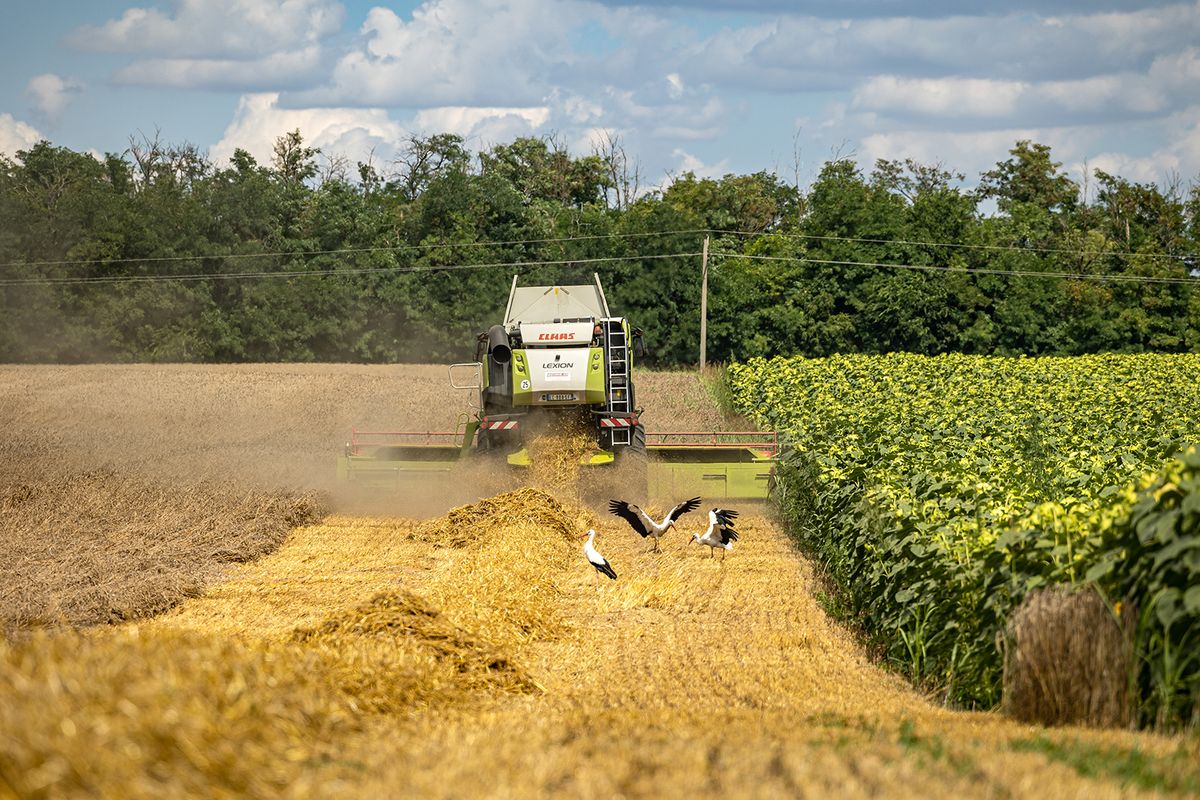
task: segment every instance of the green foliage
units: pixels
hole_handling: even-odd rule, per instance
[[[1118,781],[1124,787],[1134,787],[1150,791],[1184,794],[1190,797],[1200,793],[1200,774],[1193,756],[1182,742],[1172,755],[1157,757],[1139,750],[1114,747],[1105,747],[1078,741],[1057,742],[1043,734],[1032,738],[1015,741],[1011,746],[1014,751],[1040,753],[1055,761],[1066,764],[1082,776],[1089,778],[1104,777]]]
[[[1049,146],[1021,139],[1010,152],[1011,158],[998,164],[996,168],[983,174],[980,186],[980,196],[996,198],[1001,209],[1015,212],[1023,206],[1030,206],[1045,210],[1068,207],[1074,204],[1078,196],[1078,186],[1064,173],[1059,172],[1062,163],[1052,161]]]
[[[759,424],[785,432],[791,449],[780,469],[780,502],[798,540],[828,569],[848,616],[872,636],[885,656],[914,679],[965,705],[992,706],[1000,699],[1000,658],[994,644],[1011,609],[1032,589],[1051,583],[1097,583],[1119,613],[1134,615],[1141,719],[1166,728],[1194,719],[1200,688],[1200,523],[1200,452],[1186,444],[1200,441],[1200,357],[1189,355],[1096,356],[1038,359],[895,354],[887,356],[837,356],[824,359],[759,359],[729,367],[737,407]]]
[[[501,178],[517,189],[529,203],[539,200],[549,201],[562,205],[580,207],[586,204],[600,202],[607,180],[603,162],[596,155],[575,159],[560,144],[544,138],[520,137],[510,144],[494,146],[489,150],[480,154],[482,172]]]
[[[319,149],[304,146],[303,138],[298,128],[277,138],[274,143],[272,165],[276,173],[282,181],[291,184],[298,184],[315,176],[317,171],[315,157],[320,153]]]
[[[1044,145],[1019,141],[1007,160],[982,176],[981,195],[961,188],[962,174],[912,161],[878,161],[868,176],[851,160],[831,160],[805,192],[767,172],[704,179],[687,172],[660,189],[638,194],[638,171],[614,137],[579,157],[552,138],[520,138],[473,154],[457,134],[413,135],[387,165],[369,161],[352,170],[335,154],[321,154],[296,129],[279,137],[267,165],[240,149],[219,169],[192,144],[166,145],[156,136],[133,138],[127,151],[98,158],[41,142],[0,162],[0,361],[162,360],[460,360],[472,356],[474,335],[498,318],[514,271],[526,282],[583,282],[600,272],[612,307],[645,331],[649,365],[693,364],[698,359],[701,241],[710,234],[708,359],[717,362],[796,354],[818,356],[854,352],[1073,354],[1101,352],[1200,352],[1200,281],[1166,284],[1010,276],[1005,271],[1186,279],[1200,254],[1200,198],[1097,172],[1093,203],[1085,204]],[[979,197],[994,199],[1002,214],[980,215]],[[537,261],[562,262],[554,267],[522,266]],[[75,284],[76,279],[127,282]]]

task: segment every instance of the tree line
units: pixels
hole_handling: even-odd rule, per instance
[[[101,159],[43,141],[0,161],[0,360],[11,362],[152,361],[289,361],[438,362],[470,358],[476,334],[501,319],[513,274],[524,284],[589,282],[592,271],[601,274],[611,307],[644,331],[651,364],[694,364],[698,355],[702,239],[709,237],[708,355],[715,362],[785,354],[908,351],[923,353],[1074,354],[1107,351],[1200,351],[1200,186],[1142,184],[1094,169],[1081,188],[1042,144],[1022,140],[969,190],[960,172],[912,161],[879,161],[867,172],[851,159],[829,160],[809,187],[796,186],[769,172],[704,179],[688,172],[649,192],[618,140],[608,139],[588,155],[574,155],[553,138],[521,138],[472,153],[457,135],[413,136],[391,163],[350,162],[307,146],[299,130],[279,137],[268,164],[239,149],[226,166],[217,166],[196,148],[143,137]]]

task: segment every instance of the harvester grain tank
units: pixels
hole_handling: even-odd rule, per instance
[[[597,474],[596,470],[619,469],[623,481],[641,483],[650,494],[700,493],[708,497],[766,498],[777,453],[775,434],[758,432],[647,432],[641,422],[632,367],[642,333],[610,310],[598,275],[591,284],[521,287],[514,276],[503,321],[477,336],[474,362],[450,366],[451,385],[473,392],[472,412],[463,415],[456,431],[418,432],[355,431],[338,465],[339,478],[349,482],[389,485],[413,484],[423,475],[444,476],[459,460],[486,459],[517,469],[531,465],[528,438],[567,418],[588,431],[596,446],[581,457],[581,481]],[[634,497],[644,487],[630,487]]]

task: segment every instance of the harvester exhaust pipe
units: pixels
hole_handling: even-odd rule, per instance
[[[508,335],[502,325],[495,325],[490,328],[487,335],[487,365],[488,383],[485,389],[483,406],[485,413],[492,413],[512,406],[513,387],[510,364],[512,357],[511,343]]]
[[[509,336],[502,325],[494,325],[488,331],[488,355],[496,365],[507,365],[511,359],[511,349]]]

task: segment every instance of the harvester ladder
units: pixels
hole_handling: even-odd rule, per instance
[[[629,387],[629,352],[623,318],[606,318],[601,321],[604,337],[606,381],[606,410],[611,413],[628,414],[632,411],[631,407]],[[614,446],[632,444],[632,429],[628,427],[617,427],[612,429],[612,442]]]

